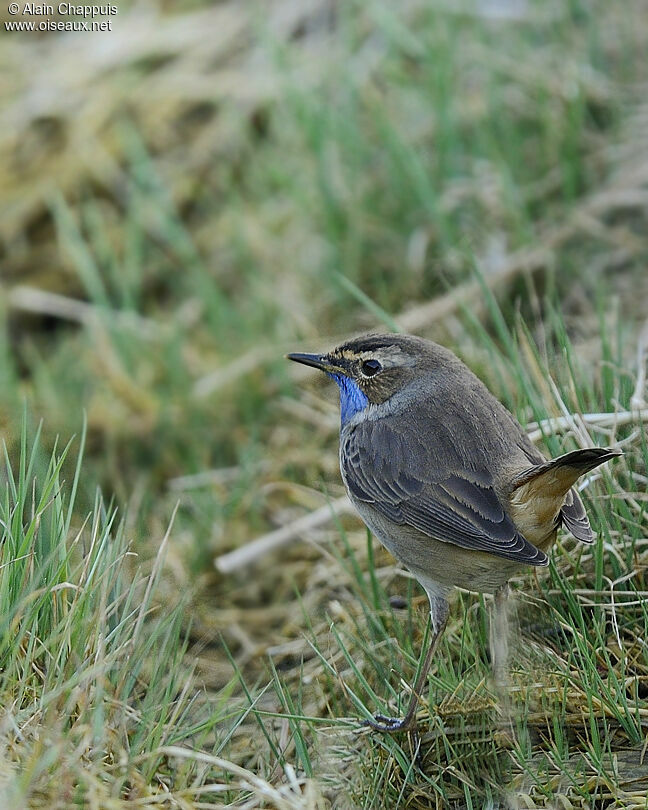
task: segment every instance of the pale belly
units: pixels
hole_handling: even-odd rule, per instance
[[[513,575],[531,567],[484,552],[467,550],[451,543],[437,540],[426,535],[411,527],[398,525],[385,518],[368,504],[353,499],[354,506],[367,526],[380,541],[421,583],[428,590],[433,583],[447,588],[453,586],[471,591],[492,593],[507,582]],[[546,543],[547,550],[555,538],[555,531],[551,541]]]

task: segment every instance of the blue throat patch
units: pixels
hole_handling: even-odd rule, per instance
[[[359,387],[356,382],[344,375],[338,374],[329,374],[339,386],[340,392],[341,425],[343,425],[356,413],[363,410],[369,403],[368,399]]]

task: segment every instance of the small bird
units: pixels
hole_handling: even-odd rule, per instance
[[[547,555],[561,525],[583,543],[593,543],[594,537],[582,502],[573,485],[580,476],[621,453],[605,447],[572,451],[548,462],[537,450],[515,418],[452,352],[434,342],[403,334],[373,334],[354,339],[325,354],[290,353],[288,359],[325,371],[339,385],[341,413],[340,470],[349,498],[372,533],[416,578],[428,594],[430,605],[431,641],[423,652],[409,705],[403,719],[377,715],[368,725],[385,732],[412,731],[416,726],[416,708],[436,649],[448,618],[448,593],[453,587],[495,594],[495,605],[504,605],[508,580],[526,566],[547,566]]]

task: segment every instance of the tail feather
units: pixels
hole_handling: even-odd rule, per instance
[[[614,458],[622,455],[622,451],[611,448],[588,448],[570,452],[553,460],[549,463],[555,466],[563,466],[572,467],[579,470],[579,475],[583,474],[605,462]]]
[[[513,483],[512,492],[523,486],[531,484],[530,489],[543,489],[547,495],[547,488],[557,496],[565,494],[580,476],[611,459],[622,455],[621,451],[610,448],[589,448],[570,452],[550,461],[530,468],[517,477]]]
[[[570,533],[578,540],[584,543],[589,544],[593,543],[595,538],[594,534],[589,523],[588,517],[581,499],[576,490],[572,488],[568,492],[560,511],[560,518],[561,522]]]
[[[590,448],[571,452],[550,461],[530,467],[514,479],[508,504],[516,523],[528,540],[534,532],[541,538],[555,536],[556,523],[561,523],[578,539],[586,543],[593,543],[594,537],[583,504],[573,485],[579,477],[601,464],[617,456],[622,455],[620,451],[607,448]]]

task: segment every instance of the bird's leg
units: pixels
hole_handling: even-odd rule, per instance
[[[497,686],[504,688],[508,686],[508,646],[509,632],[508,609],[509,585],[505,584],[496,590],[494,596],[494,612],[491,628],[491,651],[494,679]]]
[[[431,607],[430,620],[432,636],[426,649],[421,650],[421,658],[419,662],[418,675],[414,684],[408,708],[403,718],[390,717],[379,714],[372,720],[366,720],[365,724],[378,731],[390,733],[405,731],[413,732],[416,728],[416,711],[421,693],[427,681],[427,677],[433,657],[447,622],[449,608],[445,598],[429,594]]]
[[[512,734],[512,722],[509,689],[509,601],[510,590],[507,582],[494,593],[494,603],[493,620],[491,626],[491,654],[496,691],[500,708],[503,728]]]

